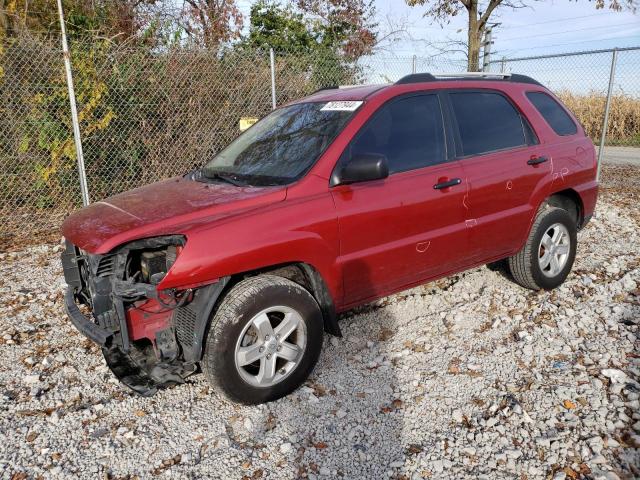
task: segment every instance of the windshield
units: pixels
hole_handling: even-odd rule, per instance
[[[292,105],[275,110],[241,135],[215,157],[203,168],[202,173],[206,178],[233,181],[251,185],[275,185],[288,184],[304,175],[312,166],[341,130],[361,102],[330,102],[328,103],[304,103]]]

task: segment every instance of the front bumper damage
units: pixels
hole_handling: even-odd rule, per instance
[[[215,283],[198,289],[181,292],[158,292],[155,286],[126,278],[127,263],[132,249],[162,246],[157,239],[136,242],[107,255],[92,255],[81,251],[68,240],[61,258],[68,288],[65,297],[65,307],[72,324],[86,337],[100,346],[108,366],[119,380],[137,393],[146,396],[153,395],[160,388],[184,382],[187,377],[196,371],[201,356],[205,330],[216,301],[229,279],[224,278]],[[180,238],[164,237],[162,242],[177,242]],[[168,297],[177,300],[168,303]]]

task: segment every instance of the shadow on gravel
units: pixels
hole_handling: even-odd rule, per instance
[[[401,436],[403,424],[402,401],[395,396],[397,381],[391,352],[386,349],[385,341],[397,331],[396,319],[385,311],[381,311],[374,303],[342,314],[340,324],[344,338],[337,338],[326,335],[322,355],[308,382],[289,397],[267,405],[264,421],[266,425],[288,432],[289,438],[280,447],[280,451],[295,450],[295,479],[307,474],[310,479],[320,475],[326,478],[383,478],[387,472],[404,464]],[[369,270],[364,264],[358,264],[362,282],[369,282]],[[265,431],[263,442],[268,444],[275,439],[270,439],[270,431]],[[366,292],[371,285],[361,284],[359,289]],[[376,322],[366,320],[374,315]],[[281,472],[269,472],[280,477]]]
[[[505,279],[511,282],[515,282],[509,268],[507,259],[503,259],[498,261],[487,264],[486,267],[491,271],[496,273]]]

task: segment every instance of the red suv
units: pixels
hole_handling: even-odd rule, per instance
[[[108,365],[122,382],[140,394],[151,395],[160,387],[182,382],[201,367],[211,384],[235,401],[250,404],[278,399],[297,388],[312,371],[321,350],[324,331],[340,336],[337,313],[404,289],[486,263],[507,259],[514,281],[529,289],[552,289],[566,280],[576,253],[576,233],[593,214],[597,195],[595,148],[571,113],[544,86],[523,75],[476,75],[436,77],[430,74],[413,74],[391,85],[325,89],[273,111],[194,172],[98,201],[67,218],[62,228],[66,241],[63,263],[68,289],[65,302],[70,319],[81,332],[101,346]],[[92,319],[81,312],[78,304],[88,306]]]

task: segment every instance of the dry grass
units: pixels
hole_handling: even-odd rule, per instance
[[[624,94],[619,94],[612,97],[610,111],[607,144],[640,145],[640,98]],[[596,92],[591,92],[587,95],[577,95],[564,90],[556,94],[576,116],[585,128],[589,136],[595,141],[599,141],[602,128],[602,122],[604,115],[606,96]]]

